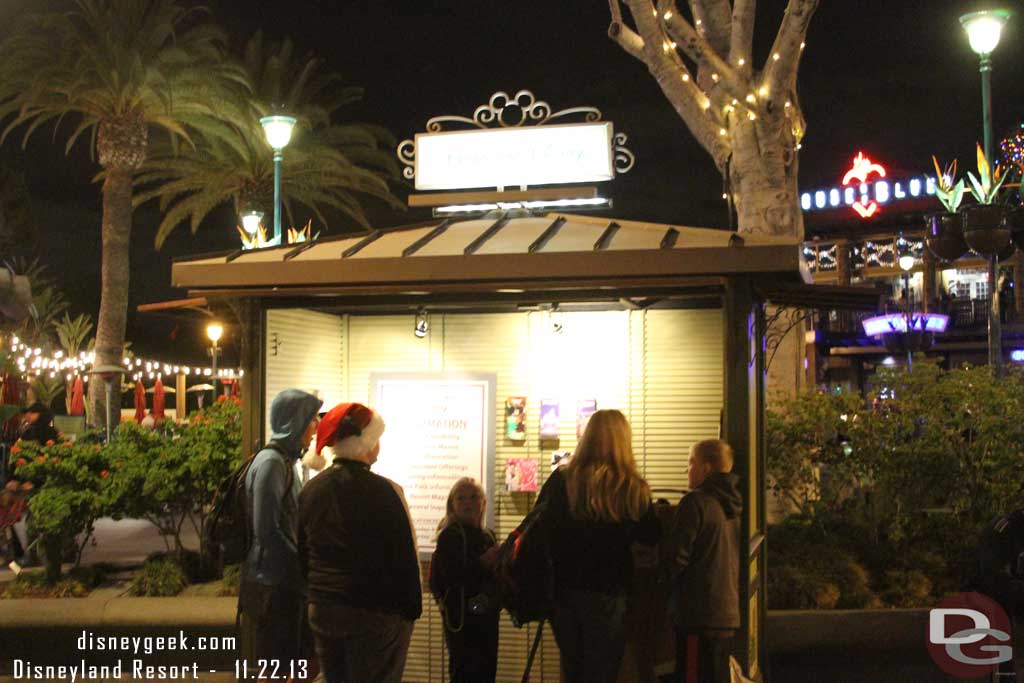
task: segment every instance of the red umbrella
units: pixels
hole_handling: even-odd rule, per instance
[[[69,415],[84,415],[85,411],[84,402],[84,385],[81,376],[76,377],[73,387],[72,396],[69,411]]]
[[[134,418],[137,423],[141,424],[146,414],[146,399],[144,386],[142,385],[141,380],[137,380],[135,388],[134,396],[135,414]]]
[[[161,379],[158,377],[155,383],[154,388],[153,407],[151,413],[156,421],[160,421],[166,419],[165,412],[165,394],[163,385]]]
[[[21,401],[20,382],[19,376],[13,373],[5,373],[3,376],[3,384],[0,390],[0,404],[9,405],[20,405]],[[13,442],[17,437],[20,425],[21,415],[16,415],[4,423],[0,424],[0,438],[9,442]]]

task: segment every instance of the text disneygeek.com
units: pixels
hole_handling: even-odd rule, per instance
[[[168,653],[208,651],[236,651],[237,643],[236,637],[190,636],[183,631],[171,636],[107,636],[83,630],[76,640],[77,649],[83,656],[77,662],[55,665],[17,658],[13,659],[13,680],[62,681],[124,680],[196,680],[201,673],[219,673],[214,669],[200,668],[197,662],[173,665],[149,663],[144,656]],[[90,653],[104,653],[103,664],[89,663]],[[119,654],[126,657],[111,664]]]

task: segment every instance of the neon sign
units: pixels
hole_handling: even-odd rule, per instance
[[[887,177],[886,169],[859,152],[843,177],[841,186],[804,192],[800,196],[801,208],[805,211],[836,209],[848,205],[862,218],[867,219],[877,214],[885,204],[935,195],[936,181],[934,177],[920,176],[891,181]]]
[[[879,211],[879,205],[874,199],[869,200],[867,194],[864,190],[869,177],[874,174],[884,178],[886,174],[885,167],[872,162],[859,151],[853,162],[852,168],[843,176],[842,186],[848,186],[854,180],[859,181],[862,191],[859,199],[853,203],[853,209],[863,218],[869,218]]]
[[[922,313],[915,314],[908,319],[903,313],[894,313],[864,319],[862,323],[866,336],[879,336],[892,333],[905,333],[910,329],[916,331],[941,333],[946,331],[950,316],[940,314]]]

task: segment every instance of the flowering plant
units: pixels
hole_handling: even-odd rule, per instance
[[[1007,177],[998,164],[993,171],[980,145],[977,145],[977,154],[978,178],[968,171],[967,175],[971,184],[970,191],[980,206],[993,204]]]
[[[936,196],[948,213],[956,214],[963,199],[965,184],[963,179],[956,180],[957,163],[955,159],[947,166],[943,172],[934,154],[932,158],[936,173]]]

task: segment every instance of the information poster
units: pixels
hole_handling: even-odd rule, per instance
[[[436,527],[445,514],[447,497],[452,485],[461,477],[472,477],[484,487],[490,501],[494,500],[492,477],[495,447],[495,428],[494,423],[496,374],[404,373],[402,374],[371,374],[371,407],[380,413],[386,425],[379,457],[372,471],[393,480],[403,487],[415,528],[420,554],[433,553]],[[488,505],[488,525],[492,524],[493,505]]]

